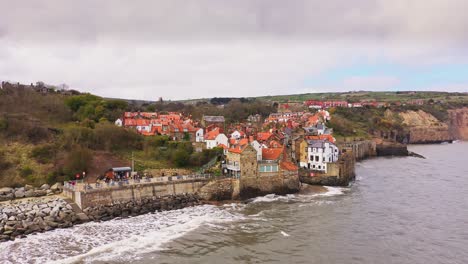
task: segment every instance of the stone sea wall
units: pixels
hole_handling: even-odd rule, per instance
[[[123,217],[134,216],[153,212],[179,209],[202,204],[197,194],[181,194],[179,195],[171,195],[141,199],[141,200],[122,201],[107,205],[101,205],[89,207],[82,211],[74,204],[60,198],[39,198],[27,199],[0,204],[0,242],[21,238],[33,233],[49,231],[58,228],[65,228],[90,221],[106,221],[118,217]]]
[[[32,233],[48,231],[57,228],[63,228],[72,226],[77,223],[81,223],[83,219],[82,220],[73,209],[71,205],[64,200],[59,198],[35,198],[31,199],[27,199],[0,204],[0,242],[22,237]]]
[[[313,185],[338,186],[348,186],[351,181],[355,179],[355,162],[356,160],[352,151],[348,149],[348,152],[343,153],[340,157],[338,162],[334,163],[329,163],[327,169],[327,173],[321,172],[313,172],[313,177],[308,170],[301,170],[300,175],[300,182]]]
[[[83,211],[92,221],[105,221],[117,217],[123,217],[134,216],[153,212],[180,209],[193,206],[200,205],[202,204],[198,196],[194,194],[182,194],[178,195],[171,195],[167,196],[146,198],[139,200],[122,201],[109,205],[100,205],[84,209]]]
[[[372,140],[357,140],[355,141],[348,141],[340,142],[337,144],[340,149],[344,152],[347,151],[352,151],[353,154],[356,160],[362,160],[369,157],[373,157],[377,155],[377,149],[376,142]]]

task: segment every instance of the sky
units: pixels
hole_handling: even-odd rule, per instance
[[[112,0],[57,0],[23,1],[0,0],[0,80],[28,83],[39,81],[56,85],[64,83],[74,89],[107,97],[152,100],[162,97],[169,100],[214,97],[241,97],[322,92],[340,92],[360,90],[385,91],[418,90],[468,92],[468,18],[465,14],[468,4],[466,0],[250,0],[141,0],[128,1]]]

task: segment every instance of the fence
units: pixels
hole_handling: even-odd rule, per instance
[[[166,183],[182,181],[201,180],[208,180],[214,178],[214,175],[210,174],[196,174],[192,175],[168,176],[151,178],[135,179],[129,179],[118,181],[113,181],[106,183],[94,183],[90,184],[84,183],[81,181],[64,182],[64,189],[72,191],[84,191],[98,189],[104,189],[117,188],[132,185],[141,185],[155,183]]]

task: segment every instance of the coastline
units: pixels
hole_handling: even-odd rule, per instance
[[[22,238],[32,233],[49,231],[58,228],[65,228],[91,221],[101,222],[117,218],[140,215],[144,214],[185,208],[200,205],[205,205],[222,206],[228,204],[240,204],[248,202],[248,200],[230,200],[213,201],[200,199],[197,195],[187,197],[173,196],[163,197],[163,200],[147,199],[141,202],[132,202],[120,203],[110,206],[98,206],[94,208],[86,209],[80,212],[71,206],[71,201],[67,201],[63,195],[56,195],[37,198],[27,198],[10,201],[4,201],[0,203],[1,207],[0,218],[2,225],[0,231],[0,243],[17,238]],[[293,194],[302,195],[312,195],[327,193],[327,188],[321,185],[311,185],[304,183],[298,191]],[[19,205],[18,212],[9,213],[5,213],[4,208],[11,207]],[[373,156],[369,155],[359,160],[364,160],[375,157],[388,155],[377,155]],[[26,217],[22,216],[24,208],[29,208]],[[409,156],[412,152],[407,151],[407,147],[405,144],[406,155],[397,155],[400,156]],[[349,186],[349,182],[345,185],[337,185],[344,187]],[[29,220],[26,225],[24,220]],[[263,196],[257,196],[252,199],[254,199]],[[386,154],[395,152],[385,152]],[[46,209],[42,211],[37,209]],[[139,209],[131,209],[135,207]]]

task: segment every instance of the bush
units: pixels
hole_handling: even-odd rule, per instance
[[[186,150],[180,149],[175,152],[173,160],[176,166],[177,165],[179,167],[184,167],[188,165],[189,165],[190,154],[185,151]]]
[[[86,172],[89,171],[93,158],[91,151],[89,149],[79,146],[74,146],[71,151],[67,156],[64,166],[64,173],[71,176],[84,171]]]
[[[33,149],[31,153],[31,157],[35,159],[40,163],[44,163],[43,164],[52,162],[55,157],[57,151],[55,146],[53,145],[45,145],[41,146],[38,146]]]
[[[8,126],[8,122],[7,121],[4,117],[0,117],[0,132],[3,131],[7,130]]]
[[[29,167],[26,166],[26,167],[21,168],[20,171],[20,175],[23,177],[27,177],[32,175],[34,171]]]
[[[3,151],[0,151],[0,170],[5,170],[9,168],[10,166],[11,168],[11,163],[6,160],[5,155]]]

